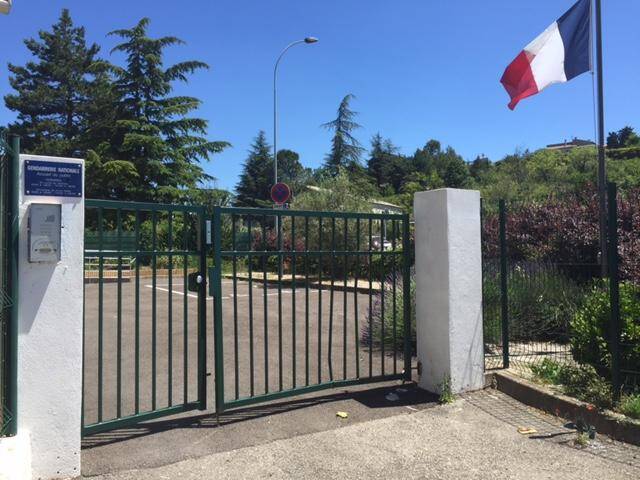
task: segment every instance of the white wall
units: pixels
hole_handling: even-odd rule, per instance
[[[31,463],[30,440],[29,432],[21,429],[16,436],[10,437],[0,438],[0,480],[23,480],[31,478]]]
[[[422,369],[419,385],[427,390],[440,393],[442,382],[446,377],[450,380],[453,393],[479,389],[484,386],[484,355],[483,348],[480,195],[478,191],[451,189],[415,193],[414,203],[416,258],[416,303],[417,353]]]
[[[24,161],[29,159],[68,162],[77,162],[79,160],[20,155],[20,232],[19,291],[18,386],[18,429],[30,433],[33,478],[66,478],[80,475],[80,453],[82,385],[83,260],[84,250],[84,198],[49,198],[24,195]],[[28,211],[30,203],[58,203],[62,205],[61,261],[57,263],[28,263]]]

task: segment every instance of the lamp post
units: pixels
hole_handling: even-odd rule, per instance
[[[277,75],[279,63],[286,52],[293,46],[304,43],[307,44],[312,44],[318,42],[318,39],[314,37],[306,37],[306,38],[292,42],[282,51],[276,61],[274,69],[273,88],[273,94],[274,106],[273,111],[274,135],[273,146],[274,168],[274,185],[278,183],[278,170],[277,147],[277,126],[278,128],[277,119]]]
[[[10,11],[12,6],[12,0],[0,0],[0,13],[5,14],[9,14]]]

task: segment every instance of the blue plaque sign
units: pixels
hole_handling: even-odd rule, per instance
[[[38,160],[25,160],[24,165],[25,195],[38,196],[61,197],[72,197],[77,198],[82,197],[82,163],[66,163]]]

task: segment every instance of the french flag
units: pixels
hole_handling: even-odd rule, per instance
[[[502,77],[501,82],[511,98],[509,107],[512,111],[521,99],[537,94],[550,85],[557,83],[564,83],[583,73],[591,70],[591,0],[579,0],[576,4],[528,45],[524,49],[506,69]]]

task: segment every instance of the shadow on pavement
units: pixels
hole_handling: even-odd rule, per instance
[[[438,397],[417,387],[416,383],[409,383],[402,385],[386,386],[362,390],[342,391],[320,396],[306,396],[282,402],[272,403],[226,411],[217,418],[215,412],[208,412],[200,415],[184,414],[180,416],[146,422],[130,427],[97,434],[84,438],[82,442],[82,449],[89,449],[143,437],[175,429],[214,429],[242,422],[276,415],[334,402],[349,400],[354,401],[369,409],[386,409],[404,407],[413,407],[412,410],[419,410],[437,405]],[[394,393],[397,397],[388,397]]]

